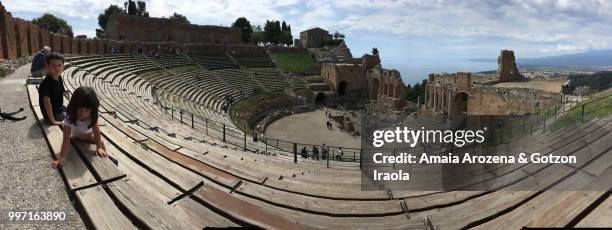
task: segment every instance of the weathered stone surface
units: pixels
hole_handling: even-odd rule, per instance
[[[338,62],[353,63],[353,57],[350,50],[343,41],[341,44],[335,47],[310,48],[308,50],[314,55],[316,60],[320,62]],[[360,64],[359,60],[356,64]]]
[[[500,82],[515,81],[525,79],[519,72],[515,60],[514,52],[511,50],[502,50],[498,59],[497,75]]]
[[[322,43],[330,38],[331,36],[328,31],[325,30],[318,27],[303,31],[300,34],[300,43],[302,47],[307,48],[316,48],[320,47]]]
[[[184,24],[164,18],[152,18],[117,14],[110,17],[107,25],[106,32],[107,38],[114,40],[140,41],[145,42],[166,42],[189,43],[235,44],[240,43],[240,31],[229,27],[215,26],[204,26],[189,24]]]

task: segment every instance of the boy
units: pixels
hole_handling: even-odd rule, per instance
[[[61,78],[61,74],[64,69],[64,57],[60,54],[52,52],[47,55],[45,60],[46,68],[46,76],[41,83],[39,87],[39,103],[44,119],[53,125],[62,125],[62,122],[66,116],[65,109],[63,105],[64,88],[63,81]]]

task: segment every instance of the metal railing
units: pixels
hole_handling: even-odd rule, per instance
[[[520,119],[510,122],[503,127],[497,130],[495,144],[509,143],[513,139],[529,134],[531,136],[535,133],[539,132],[543,133],[555,131],[562,128],[570,125],[589,121],[595,117],[609,115],[601,113],[612,107],[612,93],[607,94],[585,101],[578,102],[573,106],[558,104],[540,110],[525,119]]]

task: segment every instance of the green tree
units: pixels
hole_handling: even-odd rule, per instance
[[[379,55],[379,50],[375,47],[373,48],[372,49],[372,55]]]
[[[129,0],[127,5],[128,5],[127,13],[130,15],[138,15],[138,9],[135,2],[130,0]]]
[[[275,26],[275,30],[277,33],[277,37],[280,36],[280,32],[284,30],[281,30],[281,25],[280,21],[275,21],[274,26]]]
[[[249,37],[249,42],[257,44],[265,41],[264,37],[264,33],[262,32],[253,32],[250,38]]]
[[[96,29],[96,36],[100,38],[104,37],[104,32],[105,34],[106,27],[108,20],[112,14],[120,14],[124,13],[124,10],[120,7],[116,5],[110,5],[104,12],[98,16],[98,24],[100,27],[100,29]]]
[[[282,21],[281,31],[288,31],[286,22],[284,21]]]
[[[175,12],[170,18],[169,16],[169,19],[177,22],[186,24],[190,24],[190,22],[186,17],[186,16],[179,14]]]
[[[333,33],[333,38],[336,39],[344,39],[345,37],[345,35],[337,31],[335,31],[334,35]]]
[[[68,25],[66,21],[51,14],[47,13],[46,13],[41,16],[42,17],[32,19],[32,23],[37,25],[41,28],[51,32],[56,33],[67,35],[73,38],[73,34],[72,27]]]
[[[138,1],[137,4],[137,15],[145,17],[149,17],[149,14],[146,9],[146,2],[142,1]]]
[[[105,31],[101,29],[97,28],[98,29],[95,29],[97,39],[98,38],[105,38],[106,36]]]
[[[263,31],[263,36],[264,42],[269,42],[273,44],[285,44],[289,45],[293,44],[293,39],[291,33],[291,29],[290,25],[283,21],[281,25],[281,21],[271,20],[267,20],[264,26]]]
[[[276,44],[277,42],[277,38],[278,34],[275,29],[275,22],[273,21],[267,20],[264,26],[264,33],[263,31],[264,37],[264,42],[268,42]]]
[[[257,26],[252,26],[252,31],[255,32],[263,32],[263,30],[260,25],[255,25]]]
[[[237,28],[241,31],[241,41],[247,43],[245,42],[249,42],[250,39],[253,32],[253,29],[249,21],[244,17],[239,17],[232,25],[232,27]]]
[[[279,42],[277,43],[281,44],[292,45],[293,43],[293,39],[291,33],[288,31],[281,31],[280,35],[279,36]]]
[[[413,89],[411,85],[409,84],[404,87],[404,91],[405,93],[404,98],[409,101],[412,101],[413,95]]]

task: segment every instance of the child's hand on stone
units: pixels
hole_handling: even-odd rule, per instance
[[[96,153],[99,157],[106,158],[108,155],[105,149],[101,148],[97,148]]]
[[[59,168],[63,166],[65,161],[65,159],[61,158],[60,159],[53,161],[52,166],[54,168]]]

